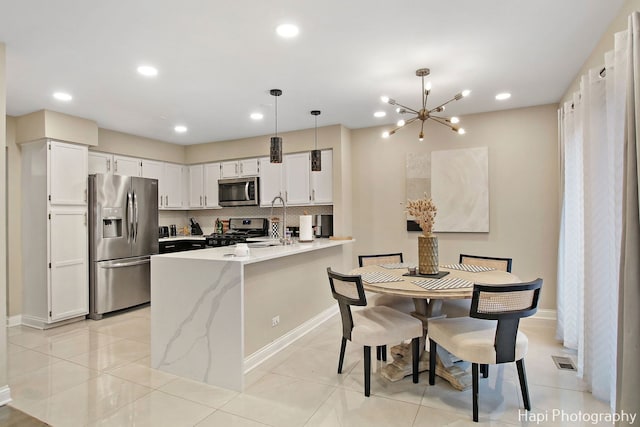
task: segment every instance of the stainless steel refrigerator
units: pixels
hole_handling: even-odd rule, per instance
[[[89,306],[89,317],[98,320],[106,313],[130,307],[150,301],[150,255],[158,253],[158,181],[153,179],[107,174],[89,175]]]

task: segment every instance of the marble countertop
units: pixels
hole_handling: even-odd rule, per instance
[[[157,257],[202,260],[220,261],[239,262],[243,264],[250,264],[298,254],[342,245],[354,242],[354,240],[341,240],[317,239],[312,242],[304,243],[297,242],[291,245],[285,245],[262,247],[251,247],[249,255],[242,257],[236,257],[234,254],[234,247],[232,246],[202,249],[190,251],[153,255],[152,258]]]

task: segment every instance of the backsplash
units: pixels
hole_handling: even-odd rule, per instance
[[[214,230],[214,224],[217,218],[223,220],[242,217],[269,218],[271,210],[271,208],[264,208],[253,206],[247,206],[243,207],[230,207],[219,209],[198,210],[184,211],[159,211],[159,226],[175,224],[177,226],[179,234],[182,227],[189,225],[189,218],[194,218],[200,225],[204,234],[211,234]],[[291,227],[295,227],[299,226],[299,216],[306,214],[312,215],[321,214],[333,214],[333,205],[320,205],[316,206],[287,206],[287,226]],[[282,206],[277,206],[273,208],[273,215],[282,218]]]

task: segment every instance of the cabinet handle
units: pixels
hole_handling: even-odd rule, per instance
[[[240,174],[244,173],[243,172],[243,165],[244,164],[240,163]]]
[[[289,202],[288,201],[288,191],[285,191],[285,201]]]
[[[114,172],[117,172],[118,170],[118,161],[116,160],[114,160]]]
[[[163,207],[163,200],[164,198],[161,194],[160,199],[160,207]]]
[[[235,167],[235,173],[238,174],[238,165],[236,162]]]
[[[106,168],[108,173],[110,170],[111,164],[111,160],[109,159],[106,160],[107,164],[107,167]]]
[[[87,223],[87,214],[85,211],[84,216],[84,224],[86,227]]]
[[[166,195],[165,198],[165,206],[168,206],[168,195]]]
[[[205,207],[207,204],[207,197],[205,194],[204,199]]]
[[[87,190],[85,187],[84,192],[84,202],[87,202]]]
[[[202,206],[202,196],[200,196],[200,206]]]
[[[313,189],[312,192],[312,201],[315,201],[315,189]]]

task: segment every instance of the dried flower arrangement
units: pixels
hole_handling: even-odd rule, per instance
[[[435,217],[437,212],[437,208],[433,202],[432,199],[427,197],[426,193],[424,199],[410,200],[407,201],[407,213],[414,217],[414,221],[418,223],[423,232],[423,235],[428,236],[432,235],[433,227],[435,221]]]

